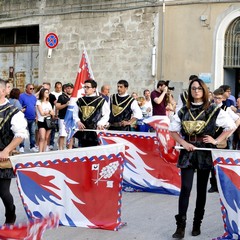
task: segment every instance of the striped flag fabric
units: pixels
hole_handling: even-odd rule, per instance
[[[0,227],[0,239],[3,240],[32,240],[41,240],[44,233],[47,229],[50,229],[57,228],[59,223],[59,217],[56,215],[49,215],[48,217],[39,219],[33,219],[26,223],[21,223],[13,225],[4,225]]]
[[[224,232],[223,236],[215,238],[219,240],[226,239],[240,239],[240,220],[239,216],[240,208],[240,152],[235,150],[211,149],[212,155],[214,161],[214,165],[218,187],[220,198],[221,209],[224,226]]]
[[[84,88],[83,90],[85,80],[90,79],[94,79],[94,78],[90,63],[86,49],[84,48],[81,59],[78,72],[76,78],[73,91],[64,120],[64,122],[66,129],[67,134],[68,132],[67,140],[68,144],[75,132],[76,132],[77,128],[73,119],[73,112],[74,106],[78,98],[84,95]]]

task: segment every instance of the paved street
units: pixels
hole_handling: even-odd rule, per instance
[[[48,230],[44,235],[44,240],[124,240],[169,240],[176,227],[174,217],[177,211],[178,197],[174,196],[148,193],[129,193],[123,192],[122,205],[122,221],[128,224],[117,232],[105,230],[98,230],[81,228],[63,227],[53,230]],[[191,197],[185,237],[186,240],[198,239],[205,240],[214,238],[222,235],[223,231],[223,224],[221,216],[219,200],[219,195],[216,193],[208,194],[205,218],[202,225],[202,234],[197,237],[191,237],[191,231],[195,198],[195,186]],[[14,195],[17,209],[17,223],[27,221],[26,215],[23,208],[18,192],[15,180],[12,180],[12,191]],[[3,206],[0,202],[0,225],[4,222]]]

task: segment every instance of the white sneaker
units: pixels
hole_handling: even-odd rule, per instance
[[[54,145],[50,145],[49,148],[49,150],[53,150],[54,147],[52,146]]]
[[[49,146],[46,146],[45,152],[46,152],[50,151]]]
[[[35,147],[34,147],[30,149],[31,152],[35,152],[35,153],[40,151]]]
[[[20,153],[24,153],[24,147],[20,147],[19,150]]]

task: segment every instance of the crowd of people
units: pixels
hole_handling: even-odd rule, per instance
[[[27,123],[27,127],[29,135],[30,152],[41,152],[56,149],[62,150],[66,148],[70,148],[84,146],[84,141],[80,139],[85,134],[95,135],[92,133],[80,133],[84,129],[97,129],[97,124],[90,125],[90,121],[95,120],[96,110],[98,101],[94,100],[90,105],[87,100],[96,96],[103,98],[104,102],[101,106],[99,116],[105,114],[107,107],[109,108],[105,117],[106,120],[102,128],[111,130],[132,131],[155,131],[142,121],[151,116],[167,116],[171,119],[186,104],[189,92],[185,91],[181,94],[176,102],[173,96],[174,87],[169,87],[169,81],[159,80],[154,90],[145,89],[141,95],[136,92],[128,93],[129,83],[125,80],[120,80],[117,84],[117,94],[110,94],[110,85],[103,85],[99,94],[98,92],[96,82],[87,82],[84,90],[85,96],[78,101],[75,110],[75,121],[79,121],[80,114],[83,119],[80,120],[81,124],[77,123],[79,131],[70,141],[66,143],[67,134],[64,123],[64,120],[74,87],[72,83],[63,84],[59,81],[54,84],[54,91],[51,91],[51,83],[45,82],[40,86],[35,86],[31,83],[27,84],[23,93],[17,88],[11,88],[7,81],[6,95],[10,103],[24,113]],[[224,105],[227,111],[235,114],[235,119],[240,113],[240,97],[236,100],[231,94],[231,88],[227,85],[220,86],[223,92],[221,96],[221,106],[215,101],[216,97],[213,91],[208,90],[208,98],[210,103],[218,104],[222,109]],[[239,128],[227,139],[227,148],[236,149],[240,149],[240,132]],[[46,126],[45,119],[50,116],[55,122],[55,127],[50,129]],[[25,153],[25,144],[23,140],[19,147],[19,153]],[[189,83],[198,78],[195,74],[189,77]],[[80,125],[87,121],[89,122],[85,127]],[[56,133],[58,133],[58,140],[55,142]],[[87,88],[89,84],[92,85]],[[76,138],[78,142],[76,145]]]

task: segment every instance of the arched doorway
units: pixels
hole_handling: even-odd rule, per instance
[[[232,95],[236,96],[237,97],[240,90],[240,37],[240,17],[238,17],[231,23],[226,31],[225,35],[224,52],[224,82],[232,87]]]
[[[218,88],[221,84],[226,84],[230,85],[233,91],[232,94],[233,94],[237,93],[239,85],[236,80],[238,77],[238,73],[240,69],[240,67],[238,68],[232,68],[227,66],[225,60],[226,59],[225,54],[226,39],[227,33],[236,22],[240,21],[240,8],[238,7],[233,7],[228,9],[225,12],[219,16],[217,20],[217,24],[215,33],[214,66],[214,89]]]

